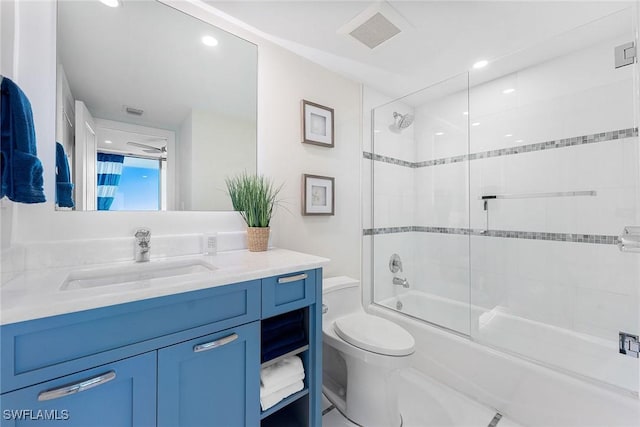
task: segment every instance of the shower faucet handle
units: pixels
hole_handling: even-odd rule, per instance
[[[400,257],[398,254],[394,253],[391,257],[389,261],[389,268],[392,273],[402,272],[403,271],[402,262]]]

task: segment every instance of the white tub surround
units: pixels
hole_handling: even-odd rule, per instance
[[[416,338],[416,352],[412,359],[413,367],[422,373],[480,402],[521,423],[531,426],[560,427],[603,427],[637,427],[640,416],[640,401],[637,397],[607,389],[488,347],[472,341],[466,337],[460,336],[416,320],[381,306],[369,305],[368,311],[391,320],[408,330]]]
[[[151,261],[144,266],[157,266],[160,270],[164,265],[182,262],[186,265],[195,263],[204,266],[203,271],[177,276],[146,279],[121,285],[98,286],[90,288],[61,290],[62,285],[73,274],[87,275],[107,269],[130,268],[137,266],[131,260],[105,264],[68,266],[24,271],[2,285],[0,289],[0,324],[7,324],[141,300],[213,287],[282,274],[322,267],[328,263],[329,259],[283,249],[273,248],[265,252],[253,253],[244,250],[221,252],[214,256],[194,255],[162,258],[154,257],[152,252]]]

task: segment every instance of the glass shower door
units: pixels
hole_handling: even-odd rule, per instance
[[[634,9],[627,9],[495,62],[470,74],[469,222],[470,226],[470,334],[474,340],[564,371],[637,394],[639,378],[638,359],[619,353],[619,333],[639,335],[640,252],[621,252],[617,239],[626,226],[640,226],[639,165],[636,64],[615,68],[614,48],[635,41]]]
[[[464,73],[407,96],[380,106],[373,110],[373,137],[372,152],[364,155],[370,159],[372,190],[372,229],[365,229],[365,242],[371,239],[372,253],[373,302],[412,317],[469,336],[469,323],[468,155],[468,74]]]

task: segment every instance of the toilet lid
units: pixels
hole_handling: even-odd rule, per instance
[[[362,313],[363,314],[354,314],[342,317],[334,321],[334,329],[338,336],[347,342],[359,348],[379,354],[395,356],[405,356],[413,353],[415,344],[413,336],[403,328],[392,322],[382,318]]]

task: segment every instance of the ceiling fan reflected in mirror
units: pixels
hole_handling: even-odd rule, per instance
[[[166,141],[165,139],[160,139],[157,141],[162,141],[166,144],[161,147],[158,147],[148,144],[130,141],[127,142],[128,145],[131,145],[142,149],[142,151],[149,153],[156,153],[167,154]]]

